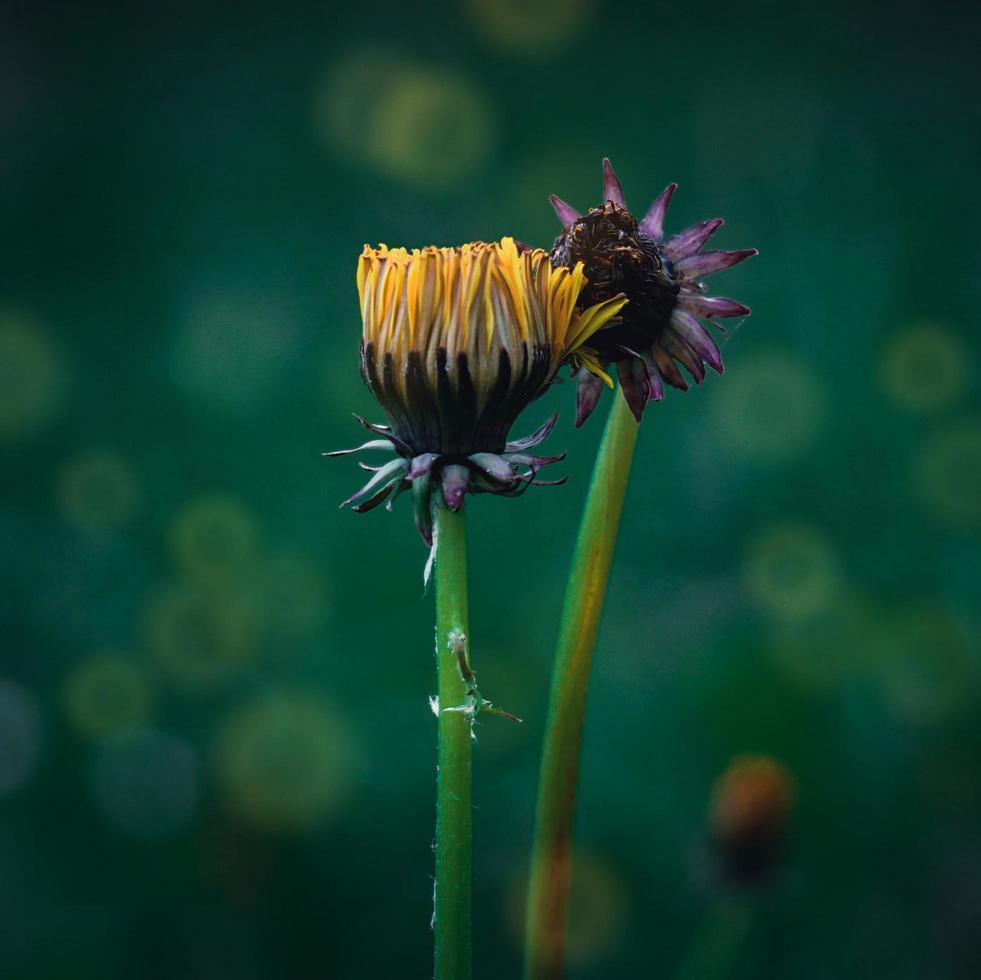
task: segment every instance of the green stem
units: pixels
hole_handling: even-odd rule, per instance
[[[471,746],[472,712],[445,709],[469,706],[468,691],[461,669],[461,656],[465,658],[468,635],[466,547],[464,513],[453,513],[438,505],[434,507],[437,550],[435,566],[436,609],[436,652],[438,672],[438,764],[434,910],[435,980],[471,980]]]
[[[620,394],[616,393],[592,478],[570,572],[554,665],[539,783],[535,831],[526,921],[525,980],[559,980],[564,974],[567,919],[572,872],[572,844],[584,714],[591,664],[638,430],[638,426]]]

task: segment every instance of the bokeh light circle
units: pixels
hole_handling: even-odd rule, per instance
[[[934,434],[920,450],[914,461],[914,479],[916,488],[924,504],[937,516],[955,526],[970,529],[981,529],[981,419],[972,417],[960,420]]]
[[[7,797],[28,782],[35,772],[40,754],[42,731],[41,712],[36,698],[29,689],[12,681],[0,680],[0,799]]]
[[[468,77],[448,69],[427,65],[397,52],[367,47],[350,53],[335,64],[326,77],[317,100],[316,117],[318,130],[329,149],[386,177],[431,190],[440,190],[458,183],[484,166],[496,140],[496,123],[493,110],[484,93]]]
[[[480,91],[462,76],[420,68],[399,79],[378,107],[371,152],[380,171],[388,176],[419,184],[438,187],[448,182],[457,182],[480,167],[491,149],[493,124],[491,109]]]
[[[68,722],[83,737],[95,739],[105,738],[144,724],[149,720],[154,701],[152,686],[146,672],[133,656],[106,651],[92,656],[78,663],[66,676],[62,692],[64,708]]]
[[[955,405],[966,394],[969,378],[969,356],[960,338],[952,332],[940,326],[923,323],[908,328],[891,337],[884,353],[880,369],[880,380],[889,398],[900,408],[919,414],[930,414]]]
[[[267,693],[236,708],[224,721],[216,737],[213,763],[229,809],[245,822],[263,831],[290,833],[306,830],[328,817],[341,805],[348,791],[351,760],[350,732],[345,721],[334,709],[314,695],[297,692]]]
[[[63,353],[51,335],[31,318],[11,311],[0,311],[0,439],[13,439],[35,435],[52,419],[63,399],[66,377]]]
[[[785,523],[765,529],[750,543],[745,566],[745,581],[750,595],[767,612],[780,620],[801,620],[813,615],[829,604],[835,595],[838,585],[837,561],[832,547],[825,535],[812,526],[796,523]]]
[[[207,585],[226,584],[243,578],[253,570],[257,557],[258,528],[251,512],[240,500],[228,494],[211,494],[193,500],[178,514],[169,531],[170,550],[178,567],[190,580]]]
[[[815,371],[800,360],[784,353],[768,352],[755,357],[741,356],[727,373],[725,383],[713,386],[710,414],[715,439],[733,455],[761,462],[773,462],[798,455],[811,446],[823,427],[826,410],[825,391]]]
[[[189,824],[195,813],[200,791],[200,764],[194,748],[183,738],[148,728],[141,728],[124,733],[99,743],[89,772],[89,787],[93,801],[102,815],[115,829],[132,838],[151,840],[171,836]]]
[[[540,57],[566,45],[583,33],[593,15],[595,4],[592,0],[466,0],[467,9],[474,23],[487,40],[503,49],[536,57]]]
[[[109,450],[89,450],[70,459],[60,473],[57,490],[60,511],[67,522],[84,531],[110,530],[122,526],[132,519],[138,506],[140,490],[136,476],[126,459],[116,452]]]
[[[625,885],[620,874],[602,856],[584,851],[574,854],[567,935],[567,956],[571,964],[584,967],[595,963],[617,946],[628,926],[628,898]],[[527,879],[516,880],[508,892],[505,910],[506,926],[517,948],[523,946],[527,889]]]
[[[190,688],[205,687],[225,679],[253,660],[256,653],[255,621],[250,606],[238,596],[218,591],[203,591],[179,585],[166,588],[152,598],[146,610],[144,627],[147,644],[157,663],[164,672],[179,683]]]

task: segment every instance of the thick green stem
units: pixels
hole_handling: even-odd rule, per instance
[[[435,980],[471,980],[471,711],[446,709],[471,707],[460,661],[467,662],[468,625],[465,523],[463,513],[453,513],[440,506],[434,507],[437,548],[435,566],[436,607],[436,652],[438,672],[438,764],[434,910]]]
[[[572,871],[572,844],[584,714],[591,666],[638,428],[624,400],[617,392],[598,455],[578,537],[566,593],[553,674],[540,775],[526,925],[525,980],[559,980],[564,974],[567,920]]]

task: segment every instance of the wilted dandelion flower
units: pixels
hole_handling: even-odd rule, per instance
[[[431,498],[436,487],[447,509],[458,511],[467,492],[516,496],[532,485],[548,485],[537,478],[541,468],[562,458],[535,455],[529,452],[547,438],[555,423],[555,416],[526,438],[509,441],[509,431],[523,409],[546,390],[563,362],[595,368],[597,362],[582,346],[621,311],[627,298],[614,292],[595,303],[581,302],[586,282],[581,261],[554,268],[545,250],[520,248],[510,237],[497,242],[467,244],[457,248],[392,249],[364,247],[357,276],[363,323],[361,366],[363,379],[384,410],[388,426],[359,421],[380,438],[330,456],[367,449],[395,453],[396,458],[378,467],[361,466],[373,472],[372,478],[346,502],[360,513],[392,501],[404,490],[412,491],[416,523],[427,544],[432,540]]]
[[[623,292],[629,300],[620,322],[592,339],[586,347],[604,369],[615,363],[625,399],[639,423],[647,402],[663,398],[664,382],[685,391],[688,385],[678,366],[684,366],[698,384],[704,379],[706,363],[721,374],[724,366],[718,348],[701,320],[717,326],[716,319],[749,315],[749,308],[732,299],[706,296],[701,278],[736,264],[758,253],[756,249],[729,251],[700,251],[724,220],[719,218],[702,222],[664,240],[662,222],[677,185],[671,183],[653,203],[640,223],[626,207],[621,185],[608,159],[604,159],[603,204],[582,214],[556,196],[549,198],[564,227],[551,250],[552,264],[561,267],[582,263],[589,283],[580,296],[580,303],[596,303]],[[601,394],[604,377],[599,371],[579,370],[577,426],[581,425],[593,410]]]

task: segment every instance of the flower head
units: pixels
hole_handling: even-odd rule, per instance
[[[735,885],[752,885],[764,880],[778,865],[782,856],[789,822],[796,800],[796,782],[786,767],[774,758],[764,755],[737,756],[715,783],[709,815],[711,834],[719,870],[726,880]]]
[[[582,263],[588,282],[579,302],[595,303],[621,291],[630,299],[619,322],[591,339],[584,352],[578,385],[577,427],[582,424],[595,407],[604,383],[613,384],[604,369],[615,362],[623,394],[639,423],[647,402],[663,399],[664,382],[686,391],[688,385],[678,366],[684,366],[697,384],[704,380],[706,363],[720,374],[724,371],[720,352],[701,320],[718,327],[717,319],[749,315],[750,309],[734,300],[707,296],[700,279],[758,254],[756,248],[733,251],[700,251],[724,219],[707,220],[664,240],[662,222],[677,185],[671,183],[653,203],[641,222],[626,208],[621,185],[608,159],[604,159],[603,204],[582,214],[554,195],[549,199],[564,226],[551,251],[552,263],[560,267]]]
[[[447,508],[458,511],[467,492],[515,496],[531,485],[544,485],[537,477],[543,467],[562,458],[529,454],[552,431],[554,417],[527,438],[509,441],[509,430],[522,410],[548,388],[561,364],[581,358],[583,345],[619,313],[627,298],[612,294],[595,303],[583,304],[580,297],[586,283],[581,262],[554,267],[546,251],[520,248],[508,237],[497,243],[471,243],[457,248],[394,249],[365,247],[356,273],[363,321],[361,375],[387,416],[388,425],[361,424],[380,437],[357,448],[396,453],[396,458],[375,469],[367,485],[344,503],[363,513],[411,488],[417,525],[426,542],[431,541],[431,494],[437,486]]]

